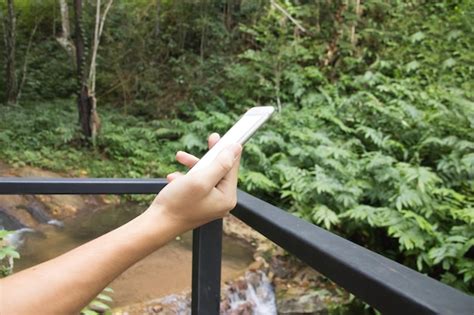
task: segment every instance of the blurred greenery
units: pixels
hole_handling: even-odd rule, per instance
[[[6,277],[11,274],[14,266],[14,259],[19,259],[20,255],[16,249],[12,246],[4,245],[4,243],[10,234],[11,235],[14,231],[0,230],[0,242],[1,246],[0,247],[0,278]]]
[[[474,14],[474,3],[470,1],[393,1],[371,0],[362,1],[359,15],[356,9],[357,1],[306,1],[288,0],[276,2],[301,26],[296,24],[270,2],[245,0],[151,1],[115,2],[107,19],[98,59],[98,106],[102,127],[96,147],[83,146],[77,125],[74,69],[68,56],[55,41],[60,25],[57,3],[53,1],[16,1],[18,14],[18,59],[21,64],[33,25],[39,23],[30,57],[28,73],[19,105],[0,107],[0,158],[14,166],[31,165],[66,173],[72,176],[115,177],[161,177],[176,169],[174,153],[181,148],[198,155],[204,153],[207,134],[214,131],[223,133],[248,107],[271,104],[281,110],[246,146],[240,176],[240,187],[299,216],[466,292],[474,293]],[[94,3],[85,2],[86,24],[91,38]]]

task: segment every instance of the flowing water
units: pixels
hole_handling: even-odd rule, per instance
[[[84,214],[64,222],[49,222],[56,225],[44,224],[37,231],[21,230],[14,237],[20,246],[21,259],[15,263],[15,272],[29,267],[55,257],[65,252],[105,233],[125,223],[139,214],[143,207],[132,204],[125,204],[95,210],[91,213]],[[192,234],[188,232],[136,264],[120,276],[109,285],[115,291],[113,295],[114,302],[113,306],[120,306],[140,302],[174,293],[190,290],[191,280]],[[242,242],[228,237],[224,237],[223,246],[222,280],[225,281],[233,279],[243,274],[247,266],[252,260],[252,249]],[[93,269],[93,260],[89,265]],[[43,222],[49,218],[42,217]]]
[[[0,207],[0,229],[13,230],[18,230],[26,227],[24,225],[16,218],[5,212],[5,210]]]
[[[265,315],[276,315],[277,313],[275,297],[273,286],[267,276],[261,271],[248,271],[243,278],[239,279],[228,287],[225,293],[226,299],[221,306],[221,314],[226,315],[242,314]]]

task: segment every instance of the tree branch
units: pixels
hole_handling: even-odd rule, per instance
[[[37,20],[33,29],[30,35],[24,59],[22,73],[22,77],[19,84],[18,88],[17,97],[17,101],[20,99],[22,90],[25,82],[27,74],[28,62],[29,53],[31,49],[33,39],[38,27],[39,23],[39,21]]]
[[[307,29],[302,26],[300,22],[299,22],[289,14],[286,10],[273,0],[271,0],[271,5],[284,14],[298,29],[305,33],[308,33]]]
[[[96,63],[97,53],[100,41],[100,38],[102,34],[106,18],[109,11],[114,0],[109,0],[103,13],[102,16],[100,14],[101,0],[97,0],[96,16],[96,20],[94,33],[93,48],[90,68],[89,79],[89,86],[90,94],[93,95],[95,94],[96,74]]]

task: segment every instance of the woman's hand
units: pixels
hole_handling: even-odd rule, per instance
[[[181,227],[183,231],[191,229],[228,214],[236,206],[236,191],[242,146],[234,143],[222,151],[211,165],[186,175],[177,172],[167,175],[169,183],[157,196],[147,212],[158,214],[158,218],[167,220],[171,224]],[[176,156],[177,161],[191,169],[200,159],[188,153],[179,151]],[[219,135],[215,133],[210,135],[208,142],[210,149],[219,139]]]

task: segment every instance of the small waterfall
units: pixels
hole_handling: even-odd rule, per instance
[[[47,224],[48,222],[52,220],[51,216],[47,213],[43,205],[40,203],[36,201],[32,201],[29,205],[25,207],[26,209],[36,221],[43,224]]]
[[[25,227],[17,230],[16,229],[14,233],[9,234],[5,239],[7,244],[17,249],[23,245],[25,241],[25,239],[24,235],[27,233],[33,233],[37,232],[33,229]]]
[[[64,227],[64,223],[61,221],[56,219],[52,219],[48,221],[47,224],[55,226],[62,228]]]
[[[221,314],[225,315],[242,314],[265,315],[275,315],[277,314],[275,297],[273,288],[267,276],[261,271],[248,271],[243,279],[240,279],[229,285],[226,291],[226,297],[221,305]]]
[[[26,227],[25,226],[24,224],[23,224],[16,218],[7,213],[3,208],[0,208],[0,229],[11,230],[18,230]]]
[[[20,220],[13,216],[8,213],[5,209],[0,207],[0,230],[17,231],[10,236],[13,244],[18,244],[14,247],[20,247],[24,242],[24,232],[32,232],[36,231],[32,229],[23,224]],[[60,228],[64,227],[64,223],[62,221],[52,218],[46,211],[43,205],[37,201],[33,201],[25,208],[31,215],[35,220],[42,224],[46,224],[55,226]]]
[[[55,219],[52,218],[46,210],[44,205],[36,200],[32,200],[29,205],[25,207],[26,209],[36,221],[42,224],[46,224],[53,225],[59,227],[64,227],[64,223],[62,221]]]
[[[7,244],[14,247],[14,248],[18,248],[22,246],[25,240],[24,235],[26,233],[31,233],[36,231],[27,227],[16,218],[7,213],[3,208],[0,208],[0,230],[16,231],[6,236],[5,240]]]

